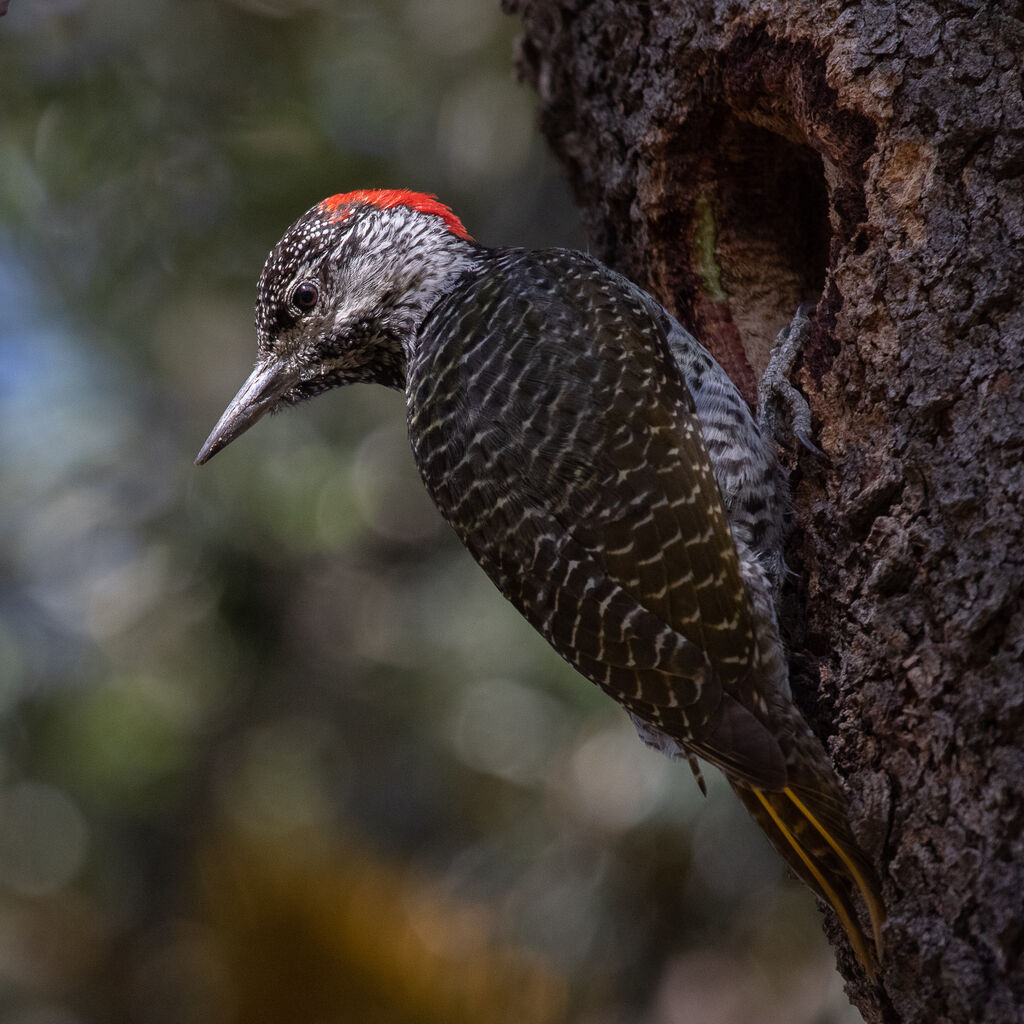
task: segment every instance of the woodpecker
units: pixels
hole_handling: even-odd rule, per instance
[[[652,296],[586,254],[564,249],[487,248],[475,241],[452,211],[433,196],[402,190],[364,190],[328,197],[297,219],[270,253],[257,286],[257,363],[195,459],[201,465],[266,414],[342,385],[369,381],[405,391],[409,437],[417,466],[437,508],[500,591],[563,658],[626,708],[644,741],[673,757],[703,759],[721,769],[752,815],[798,876],[834,908],[855,952],[871,978],[877,969],[884,911],[874,870],[852,835],[844,795],[824,749],[794,705],[774,608],[781,579],[785,487],[770,438],[762,437],[745,401],[719,364]],[[870,938],[858,915],[858,897],[870,919]]]

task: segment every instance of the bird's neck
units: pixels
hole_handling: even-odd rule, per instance
[[[399,270],[395,291],[399,297],[389,315],[389,335],[397,340],[392,378],[388,383],[395,387],[404,388],[407,368],[417,353],[423,324],[434,307],[457,286],[460,279],[486,258],[486,249],[478,244],[453,237],[443,240],[434,248],[409,253],[410,257]]]

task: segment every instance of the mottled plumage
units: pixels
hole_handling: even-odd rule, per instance
[[[775,459],[738,392],[712,357],[650,296],[585,254],[566,250],[488,249],[473,242],[447,208],[415,194],[364,192],[328,199],[296,222],[271,254],[261,280],[256,317],[261,359],[198,457],[203,462],[269,409],[357,379],[406,389],[411,447],[427,488],[440,511],[497,587],[568,662],[624,706],[645,741],[672,755],[703,758],[720,767],[761,826],[801,877],[834,906],[863,964],[872,971],[875,957],[857,919],[856,894],[867,904],[877,948],[883,912],[872,870],[849,831],[843,795],[824,751],[793,705],[773,605],[783,570],[781,551],[783,491]]]
[[[502,592],[571,664],[643,719],[716,761],[784,779],[781,755],[754,730],[755,750],[715,746],[715,727],[723,720],[744,723],[761,698],[755,686],[756,641],[738,559],[689,393],[675,369],[664,336],[656,333],[641,302],[621,289],[610,271],[580,254],[555,250],[536,254],[514,250],[498,253],[436,305],[425,322],[407,376],[410,439],[418,466],[439,509]],[[634,344],[646,333],[649,345]]]

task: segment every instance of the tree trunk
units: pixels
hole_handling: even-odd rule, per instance
[[[823,459],[801,450],[792,480],[796,526],[787,557],[796,573],[785,615],[798,702],[828,746],[851,797],[853,825],[880,871],[888,909],[882,979],[875,989],[843,958],[851,998],[869,1022],[1007,1022],[1024,1020],[1024,610],[1024,321],[1017,299],[1024,291],[1024,132],[1022,4],[969,0],[927,3],[695,0],[505,0],[524,22],[519,67],[540,94],[542,127],[569,174],[598,254],[655,293],[716,355],[752,399],[771,341],[803,299],[817,301],[812,333],[793,378],[810,400]]]

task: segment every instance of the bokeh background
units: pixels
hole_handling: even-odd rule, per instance
[[[365,186],[406,186],[441,194],[482,242],[586,246],[565,187],[534,126],[533,97],[512,73],[516,24],[491,0],[130,0],[13,0],[0,29],[0,1020],[6,1024],[330,1024],[843,1023],[857,1019],[844,1000],[811,896],[794,883],[716,774],[705,802],[686,769],[644,749],[617,708],[571,672],[499,597],[428,504],[407,449],[401,395],[357,386],[261,424],[201,471],[190,460],[253,362],[253,288],[266,253],[292,219],[325,195]]]

